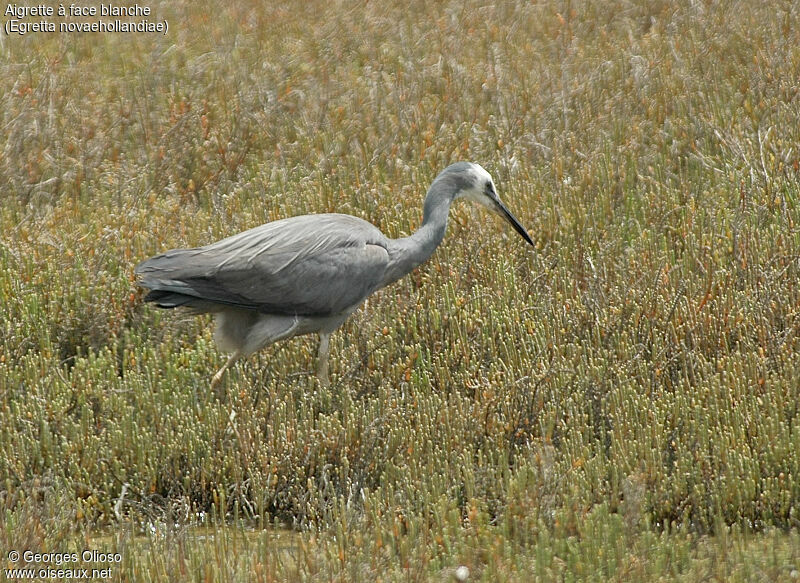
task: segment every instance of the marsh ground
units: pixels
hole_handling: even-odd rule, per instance
[[[31,34],[0,37],[0,416],[0,549],[9,568],[9,550],[121,552],[112,579],[120,581],[201,580],[448,581],[463,564],[474,581],[794,581],[800,568],[800,290],[800,102],[800,11],[796,2],[696,1],[312,2],[302,3],[151,2],[152,18],[169,22],[169,34]],[[221,398],[208,390],[209,378],[225,358],[212,347],[210,322],[144,307],[131,275],[134,263],[169,247],[199,245],[266,221],[307,212],[346,212],[370,220],[393,237],[409,233],[419,224],[424,190],[439,170],[460,158],[479,162],[493,173],[500,193],[535,238],[534,253],[494,217],[465,204],[453,209],[447,240],[429,264],[369,301],[333,338],[330,389],[320,389],[311,377],[315,340],[296,338],[230,371]],[[294,528],[289,551],[264,527]],[[197,528],[223,529],[213,537],[197,537]]]

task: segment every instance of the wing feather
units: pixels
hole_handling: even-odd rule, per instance
[[[323,315],[339,313],[357,305],[380,286],[389,260],[386,237],[370,223],[348,215],[323,214],[307,215],[271,222],[203,247],[172,250],[143,262],[135,268],[142,286],[152,290],[148,296],[151,301],[168,298],[176,305],[181,304],[180,296],[188,296],[187,304],[197,300],[258,310],[265,313],[311,315]]]

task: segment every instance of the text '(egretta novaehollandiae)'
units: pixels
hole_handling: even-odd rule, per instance
[[[369,295],[403,277],[429,258],[444,238],[450,205],[455,199],[464,198],[482,204],[506,219],[529,244],[534,245],[525,229],[498,197],[491,175],[477,163],[459,162],[448,167],[437,176],[427,192],[421,227],[409,237],[390,239],[368,221],[345,214],[311,214],[274,221],[199,248],[171,250],[140,263],[135,269],[141,286],[150,290],[144,300],[163,308],[187,307],[197,313],[213,313],[216,318],[215,342],[231,356],[212,379],[212,387],[216,387],[227,369],[238,359],[248,356],[274,342],[303,334],[319,333],[317,376],[323,384],[328,385],[328,357],[330,336]]]

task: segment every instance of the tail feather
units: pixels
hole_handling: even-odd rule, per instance
[[[152,289],[145,297],[144,302],[154,302],[158,307],[165,308],[175,308],[184,306],[199,298],[193,298],[193,297],[178,293],[156,289]]]
[[[198,312],[216,312],[226,306],[231,306],[244,309],[256,310],[260,307],[247,298],[227,289],[223,284],[216,279],[216,265],[212,258],[200,248],[174,249],[139,263],[134,270],[140,286],[150,290],[145,298],[145,302],[153,302],[160,307],[168,309],[182,307],[190,308]]]
[[[174,249],[139,263],[134,270],[139,279],[139,285],[149,290],[144,299],[145,302],[151,302],[164,309],[187,308],[199,312],[212,312],[219,308],[219,305],[200,296],[186,281],[182,281],[183,272],[191,270],[191,264],[186,258],[196,254],[197,249]]]

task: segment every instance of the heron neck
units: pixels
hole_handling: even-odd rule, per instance
[[[429,195],[425,202],[423,221],[420,227],[411,236],[393,240],[392,248],[390,252],[391,260],[384,286],[405,275],[430,258],[443,239],[446,231],[449,210],[451,199],[436,198],[432,201]]]
[[[423,220],[419,229],[409,237],[422,249],[428,253],[421,259],[420,264],[428,259],[442,241],[445,235],[452,198],[446,198],[439,196],[432,196],[429,194],[426,198],[424,205]]]

